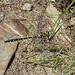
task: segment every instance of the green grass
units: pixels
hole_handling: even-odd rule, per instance
[[[57,45],[56,42],[53,42],[53,44],[49,50],[49,51],[53,53],[53,57],[52,55],[51,58],[47,59],[46,58],[42,59],[42,56],[40,59],[39,57],[41,53],[41,51],[38,57],[36,55],[34,56],[31,55],[33,51],[34,53],[35,49],[40,43],[42,39],[39,39],[39,40],[35,46],[33,46],[27,54],[28,56],[29,54],[30,58],[34,59],[29,61],[32,65],[38,64],[36,65],[39,65],[42,69],[41,65],[42,63],[44,67],[44,63],[46,67],[48,67],[47,64],[51,65],[52,70],[53,69],[57,69],[57,70],[59,74],[60,75],[61,75],[61,74],[63,71],[63,75],[70,75],[75,72],[75,47],[71,50],[69,50],[65,48],[63,48],[65,47],[60,44],[62,44],[60,39],[57,41],[59,41]],[[63,14],[58,14],[59,17],[58,18],[56,21],[55,20],[54,18],[56,17],[52,16],[52,13],[50,14],[47,12],[46,11],[46,8],[49,6],[50,0],[49,3],[48,2],[47,6],[45,9],[45,10],[43,8],[45,0],[43,0],[41,12],[40,18],[38,23],[37,26],[38,24],[37,28],[38,27],[36,30],[36,26],[34,24],[32,19],[31,18],[31,14],[30,16],[29,11],[27,11],[29,16],[28,15],[29,21],[29,23],[32,28],[33,26],[32,32],[35,27],[36,31],[39,30],[39,26],[41,23],[44,16],[45,11],[47,14],[55,23],[54,24],[52,28],[51,27],[50,31],[54,30],[52,34],[50,38],[50,42],[49,40],[48,43],[45,43],[45,47],[47,47],[51,42],[54,37],[56,37],[56,35],[61,29],[63,34],[64,33],[71,41],[69,44],[71,44],[72,43],[74,47],[75,45],[75,44],[71,39],[69,35],[68,37],[68,35],[62,27],[65,23],[75,12],[75,11],[71,13],[68,13],[68,16],[66,20],[60,25],[60,22],[63,16],[66,15],[68,10],[72,5],[75,1],[75,0],[73,1],[72,2],[65,10],[65,11],[61,13]],[[53,51],[53,47],[56,46],[58,47],[57,51]],[[68,53],[63,55],[60,53],[64,51]],[[63,70],[61,67],[63,64],[65,67]],[[28,0],[29,3],[31,3],[31,0]],[[55,25],[57,24],[56,28],[54,29]],[[30,32],[30,29],[29,30]],[[62,69],[62,72],[61,71]]]
[[[55,55],[52,58],[47,60],[45,59],[45,60],[37,60],[38,59],[38,57],[35,58],[34,61],[31,60],[33,66],[34,64],[42,64],[43,63],[43,64],[48,64],[49,63],[50,64],[51,61],[53,62],[53,67],[52,67],[53,69],[57,69],[58,70],[59,75],[61,75],[61,69],[62,69],[63,72],[63,75],[70,75],[75,72],[75,58],[74,57],[75,57],[74,53],[75,54],[75,49],[71,50],[70,52],[69,50],[65,49],[64,47],[62,47],[60,42],[61,40],[59,40],[59,45],[58,46],[60,46],[62,48],[60,49],[60,53],[64,50],[68,52],[69,53],[63,56],[57,56],[57,53],[55,53]],[[66,15],[66,14],[69,8],[72,6],[72,4],[75,2],[75,0],[74,1],[72,1],[72,3],[65,10],[63,13],[59,15],[59,17],[58,17],[57,21],[54,20],[54,17],[51,16],[52,15],[47,13],[53,20],[56,22],[54,23],[53,28],[50,31],[53,29],[56,24],[58,25],[56,27],[52,35],[51,38],[50,38],[51,40],[50,41],[56,36],[57,33],[59,32],[60,29],[63,30],[63,31],[65,34],[69,39],[72,39],[67,34],[65,31],[62,27],[68,19],[72,16],[72,14],[74,14],[75,13],[75,11],[71,13],[68,13],[69,16],[67,17],[67,19],[62,23],[62,25],[60,25],[60,22],[63,16]],[[32,51],[35,50],[35,47],[39,44],[39,42],[34,47],[32,47],[32,49],[28,52],[28,54],[31,53]],[[68,60],[64,66],[66,66],[66,68],[64,69],[61,68],[61,65],[64,63],[65,63],[66,60]],[[75,46],[74,42],[71,40],[74,45]],[[41,21],[41,20],[38,20]],[[44,0],[43,0],[44,1]],[[44,2],[43,2],[44,3]],[[42,18],[41,18],[42,19]]]

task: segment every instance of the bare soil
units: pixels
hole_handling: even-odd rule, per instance
[[[58,46],[56,46],[60,44],[55,40],[54,39],[56,38],[53,38],[51,42],[49,42],[42,40],[41,43],[38,44],[33,51],[29,54],[27,54],[31,48],[35,46],[36,43],[37,45],[38,39],[33,39],[27,40],[20,42],[17,48],[17,50],[14,57],[12,61],[7,68],[4,74],[5,75],[58,75],[57,69],[53,69],[52,70],[53,66],[54,61],[50,62],[52,61],[46,62],[44,61],[40,63],[36,62],[35,62],[37,58],[37,60],[52,59],[50,58],[54,57],[54,56],[57,51],[57,55],[59,55],[59,50]],[[3,13],[3,17],[0,20],[0,22],[5,22],[9,24],[9,23],[13,25],[14,24],[15,24],[17,29],[15,29],[19,31],[24,35],[22,36],[27,35],[30,33],[30,37],[31,36],[38,34],[36,31],[37,28],[30,26],[29,21],[30,23],[30,19],[29,15],[30,13],[31,19],[36,26],[38,24],[41,13],[42,5],[41,6],[42,2],[41,0],[32,0],[31,3],[33,6],[32,10],[28,13],[27,11],[19,10],[24,4],[28,2],[28,0],[17,0],[19,1],[14,0],[10,0],[10,2],[8,1],[9,2],[7,6],[4,2],[2,3],[0,3],[0,13]],[[49,16],[45,13],[44,12],[44,16],[42,20],[41,21],[39,28],[40,28],[39,31],[41,32],[45,32],[49,30],[49,26],[52,27],[53,22],[51,20]],[[66,24],[65,29],[68,35],[69,35],[73,42],[75,42],[75,25],[71,25],[70,20],[71,18],[71,16],[67,22],[66,20]],[[25,28],[25,33],[21,31],[23,30],[24,30],[23,27],[22,27],[18,28],[14,21],[15,21],[14,18],[18,19],[24,24],[25,24],[26,27]],[[71,2],[68,0],[66,1],[69,3],[67,3],[63,1],[65,4],[65,6],[61,5],[58,7],[56,8],[59,8],[63,11]],[[67,53],[65,50],[61,52],[60,56],[63,56],[67,54]],[[70,50],[74,48],[74,46],[70,46],[70,47],[65,46],[66,49]],[[44,6],[44,10],[47,5],[47,1],[45,0]],[[63,22],[67,17],[67,16],[66,14],[63,18]],[[64,69],[65,67],[60,67],[61,71],[62,71],[62,68]],[[62,2],[62,0],[60,0],[60,5]],[[56,5],[58,5],[58,3],[53,4]],[[21,24],[17,21],[16,19],[17,23]],[[61,7],[62,7],[64,8],[61,9]],[[52,45],[57,44],[54,46]],[[73,4],[72,8],[74,6]],[[31,62],[34,61],[34,63]],[[19,29],[21,28],[21,30]],[[65,66],[65,63],[64,64]]]

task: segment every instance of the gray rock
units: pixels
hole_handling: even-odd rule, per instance
[[[23,5],[22,10],[31,10],[32,4],[27,3]]]

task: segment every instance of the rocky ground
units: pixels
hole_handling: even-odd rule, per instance
[[[57,69],[53,69],[52,70],[54,61],[50,62],[52,61],[47,62],[43,61],[39,62],[39,60],[48,60],[55,56],[55,52],[57,52],[57,55],[62,56],[66,55],[67,53],[66,51],[62,51],[59,55],[61,47],[58,47],[60,41],[60,45],[62,46],[69,51],[72,49],[74,49],[74,46],[70,44],[70,41],[65,39],[66,35],[62,34],[65,36],[63,37],[63,38],[57,34],[51,41],[51,42],[46,41],[42,40],[41,41],[38,45],[37,42],[38,44],[39,39],[27,39],[23,41],[8,43],[4,43],[4,41],[13,38],[18,38],[28,36],[26,37],[31,36],[37,35],[41,32],[44,32],[49,31],[52,27],[54,23],[54,22],[45,11],[44,15],[43,12],[46,9],[47,5],[48,2],[45,0],[44,5],[42,10],[42,0],[29,0],[29,3],[28,0],[19,0],[17,1],[11,0],[7,2],[0,2],[0,35],[0,53],[1,53],[0,58],[1,56],[0,63],[0,75],[34,75],[58,75]],[[73,42],[75,42],[75,24],[74,19],[75,21],[75,15],[73,14],[66,22],[64,26],[64,28],[68,35],[69,35]],[[60,13],[55,10],[57,9],[53,7],[53,6],[60,5],[56,7],[60,9],[57,10],[65,11],[64,10],[71,2],[69,0],[65,1],[60,0],[59,2],[52,2],[53,5],[51,8],[53,8],[50,10],[54,10],[51,12]],[[27,3],[32,5],[31,8],[25,9],[22,7]],[[72,12],[74,10],[74,5],[72,5],[71,9],[68,10],[71,10],[67,12]],[[62,69],[66,68],[65,67],[65,66],[61,66],[60,69],[62,74]],[[62,19],[63,22],[67,17],[67,15],[65,15]],[[28,55],[28,53],[33,47],[34,49]],[[61,42],[60,40],[59,42],[58,38],[62,38]],[[60,4],[65,3],[65,6],[64,6]],[[37,28],[40,31],[38,32],[37,33]],[[63,64],[64,65],[65,65],[68,60]],[[35,46],[37,43],[37,47],[35,47]],[[43,15],[43,17],[40,16]],[[47,9],[46,11],[48,11]],[[73,10],[72,9],[73,7]]]

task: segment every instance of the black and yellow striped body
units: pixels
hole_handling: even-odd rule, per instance
[[[17,41],[22,40],[34,38],[38,38],[45,39],[43,38],[48,37],[49,40],[49,37],[51,33],[52,32],[47,31],[46,33],[42,32],[38,35],[37,36],[29,37],[22,38],[12,39],[4,41],[5,43]]]
[[[5,43],[10,42],[12,42],[22,40],[33,38],[34,37],[24,37],[26,38],[22,38],[12,39],[4,41]]]

